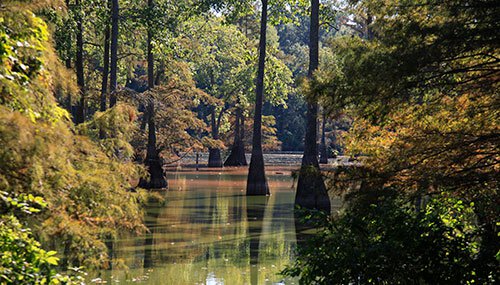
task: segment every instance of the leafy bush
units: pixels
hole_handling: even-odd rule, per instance
[[[134,181],[138,180],[140,169],[128,159],[131,151],[125,134],[134,128],[134,117],[126,106],[121,105],[97,115],[92,124],[115,131],[105,132],[105,139],[92,138],[95,127],[91,125],[82,126],[82,136],[78,134],[70,120],[68,112],[57,104],[54,93],[78,94],[71,72],[64,67],[54,51],[48,26],[30,8],[42,8],[60,1],[29,1],[10,1],[1,7],[0,24],[0,189],[18,197],[25,195],[41,196],[47,204],[47,211],[35,216],[17,216],[18,221],[29,226],[43,247],[66,253],[62,264],[92,267],[105,267],[108,261],[107,250],[104,240],[116,236],[119,231],[140,231],[144,229],[142,222],[143,213],[139,203],[144,197],[139,193],[128,191]],[[19,230],[16,220],[6,219],[12,222],[3,225],[14,231]]]
[[[26,195],[12,196],[5,192],[0,192],[2,214],[0,216],[0,250],[2,254],[0,257],[0,284],[83,284],[83,278],[77,274],[80,273],[78,268],[71,268],[72,275],[67,275],[59,274],[56,269],[59,259],[55,256],[56,252],[43,250],[40,244],[33,236],[30,229],[22,225],[17,216],[24,216],[39,212],[41,208],[46,207],[46,204],[41,197],[35,197],[32,195]]]
[[[285,273],[300,276],[305,283],[334,284],[460,284],[477,283],[486,284],[498,282],[500,238],[499,234],[498,175],[500,164],[498,147],[500,118],[498,110],[498,50],[495,38],[490,31],[499,29],[493,1],[475,1],[465,8],[460,1],[380,1],[349,1],[348,10],[363,19],[359,23],[366,28],[363,38],[355,36],[336,37],[330,44],[336,60],[318,72],[310,83],[311,92],[323,94],[326,109],[341,110],[353,119],[352,127],[342,138],[346,154],[359,157],[359,165],[355,167],[339,167],[333,176],[331,187],[348,200],[348,206],[340,216],[326,223],[312,246],[301,249],[298,262]],[[413,203],[430,196],[428,203]]]
[[[414,205],[397,196],[387,196],[366,208],[350,208],[337,217],[324,221],[322,230],[305,245],[298,249],[298,258],[294,264],[282,272],[287,276],[300,276],[301,284],[449,284],[494,283],[496,268],[488,264],[478,263],[476,259],[479,253],[480,231],[475,222],[473,210],[474,205],[467,205],[460,200],[443,196],[430,199],[419,211]],[[489,279],[478,279],[475,272],[486,268],[490,271]]]

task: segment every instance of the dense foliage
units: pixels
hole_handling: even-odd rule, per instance
[[[320,225],[324,228],[317,236],[312,237],[307,246],[299,248],[299,259],[293,267],[284,271],[289,275],[300,275],[303,284],[468,284],[476,282],[483,283],[493,282],[494,277],[490,275],[490,279],[478,279],[477,275],[485,264],[474,262],[479,250],[480,232],[474,222],[473,205],[466,205],[460,200],[444,196],[431,199],[416,212],[414,206],[387,189],[385,195],[379,199],[377,204],[372,204],[365,208],[351,209]]]
[[[499,7],[491,1],[396,1],[392,2],[366,1],[353,1],[344,9],[353,15],[350,22],[358,28],[359,36],[334,37],[329,44],[334,54],[330,67],[323,68],[307,86],[313,92],[321,93],[326,107],[335,112],[341,111],[353,119],[353,125],[343,139],[347,154],[358,157],[361,167],[339,168],[331,176],[330,186],[346,197],[346,207],[339,217],[329,222],[314,246],[303,249],[296,264],[288,273],[301,276],[306,283],[367,283],[384,284],[405,283],[445,284],[494,283],[498,281],[499,227],[498,188],[500,123],[498,83],[498,34],[490,32],[499,28],[494,19]],[[380,198],[395,192],[396,199]],[[323,243],[322,254],[317,254],[318,245]],[[401,272],[393,272],[394,268],[401,268]]]
[[[65,265],[104,266],[107,262],[107,249],[103,240],[116,234],[122,229],[132,231],[142,230],[142,215],[139,205],[140,195],[127,190],[138,176],[140,169],[116,153],[130,148],[123,133],[128,132],[127,125],[133,123],[133,116],[112,116],[117,113],[109,109],[107,125],[100,125],[107,137],[103,140],[77,134],[66,110],[58,106],[53,94],[59,92],[74,92],[75,88],[70,72],[63,67],[53,50],[47,25],[22,3],[15,1],[1,7],[0,30],[0,91],[0,146],[0,188],[11,195],[33,195],[42,197],[47,202],[47,210],[34,217],[23,217],[20,222],[28,224],[44,246],[66,253]],[[17,221],[11,220],[10,225],[18,230]]]
[[[2,255],[0,258],[0,284],[83,284],[83,279],[78,268],[71,268],[72,275],[64,275],[57,273],[56,267],[59,261],[55,251],[46,251],[41,248],[39,242],[34,238],[30,229],[21,224],[19,218],[37,213],[47,206],[42,197],[36,197],[30,194],[26,195],[10,195],[6,192],[0,192],[1,205],[0,220],[0,248]]]

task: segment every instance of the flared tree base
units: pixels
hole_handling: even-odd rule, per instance
[[[248,165],[246,159],[244,147],[242,144],[238,144],[234,146],[233,147],[230,154],[224,163],[224,166],[244,166]]]
[[[315,210],[323,211],[330,214],[331,209],[331,205],[328,193],[324,183],[323,178],[320,171],[318,167],[312,166],[302,166],[299,175],[297,187],[297,191],[295,199],[295,205],[308,209]]]
[[[269,187],[267,181],[265,174],[264,162],[262,153],[258,154],[252,154],[247,181],[247,185],[246,194],[248,196],[257,196],[270,195]]]
[[[163,168],[159,158],[157,159],[150,159],[148,165],[148,171],[150,175],[149,180],[141,178],[139,183],[139,187],[146,189],[163,189],[168,188],[168,183],[166,178],[164,174]]]
[[[220,149],[215,149],[211,148],[209,149],[208,166],[210,168],[222,168],[223,166],[222,158],[221,157],[221,153]]]

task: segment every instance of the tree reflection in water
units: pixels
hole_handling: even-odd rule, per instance
[[[250,246],[250,268],[251,284],[254,285],[258,284],[259,258],[259,251],[260,237],[262,232],[264,216],[265,210],[267,206],[269,197],[265,196],[250,196],[246,198],[246,207],[248,227],[248,235]]]
[[[158,222],[158,218],[160,213],[159,201],[155,199],[151,198],[148,202],[145,213],[146,214],[145,221],[146,226],[148,231],[146,234],[144,241],[144,257],[143,268],[146,269],[152,268],[154,265],[153,255],[154,251],[154,232]]]
[[[227,169],[220,171],[180,172],[169,177],[171,188],[165,193],[167,204],[160,204],[156,201],[149,201],[146,213],[146,224],[150,232],[139,236],[125,234],[116,241],[114,250],[116,263],[122,264],[112,270],[100,274],[104,281],[131,284],[138,282],[142,284],[275,284],[284,278],[276,274],[292,259],[295,245],[295,234],[293,214],[294,191],[290,188],[292,181],[290,174],[282,169],[268,175],[270,186],[273,190],[272,197],[245,197],[244,190],[246,175],[238,169]],[[98,277],[99,273],[92,273],[88,279]],[[294,280],[284,280],[285,284],[293,284]]]

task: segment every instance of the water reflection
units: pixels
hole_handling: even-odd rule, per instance
[[[150,233],[137,237],[132,236],[124,237],[116,242],[114,248],[115,264],[122,264],[111,271],[102,272],[101,276],[107,276],[106,281],[117,281],[121,283],[164,284],[294,284],[294,280],[285,280],[277,273],[292,260],[295,243],[295,232],[293,212],[294,192],[291,188],[292,178],[286,170],[277,171],[271,168],[268,176],[273,195],[269,197],[245,197],[246,170],[227,169],[223,172],[179,172],[169,178],[171,189],[166,193],[167,205],[159,205],[153,202],[149,204],[147,214],[147,223]]]
[[[146,209],[146,213],[145,224],[147,228],[148,232],[146,234],[144,241],[144,254],[143,265],[144,269],[148,269],[154,266],[153,258],[154,248],[154,232],[158,222],[159,212],[160,205],[158,200],[153,199],[149,199]]]
[[[246,197],[246,208],[248,228],[249,237],[250,257],[250,274],[251,284],[254,285],[258,284],[259,247],[260,241],[260,237],[262,232],[264,216],[264,213],[268,203],[268,197],[264,196],[265,197]]]

